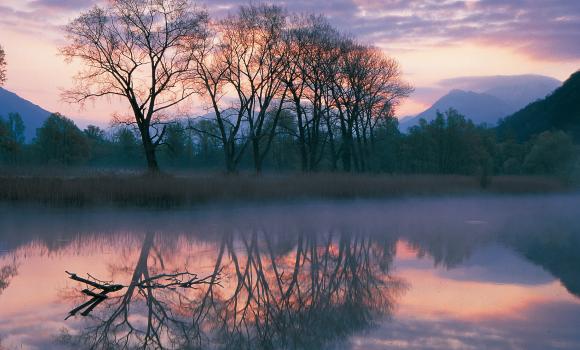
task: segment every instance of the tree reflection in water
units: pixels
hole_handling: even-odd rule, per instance
[[[9,286],[11,279],[17,275],[18,273],[18,269],[16,261],[16,259],[13,259],[13,261],[1,267],[0,268],[0,296],[4,290]]]
[[[193,289],[202,284],[206,283],[206,279],[197,279],[179,280],[180,276],[191,276],[186,272],[172,272],[158,274],[158,268],[164,268],[163,258],[157,252],[156,259],[150,259],[154,246],[155,234],[147,233],[144,239],[137,262],[133,268],[124,265],[120,268],[126,271],[132,270],[132,275],[129,283],[120,295],[112,296],[107,296],[107,301],[102,309],[92,312],[92,306],[82,314],[91,317],[90,324],[77,335],[64,334],[60,336],[62,342],[79,347],[87,347],[93,349],[108,349],[149,348],[156,349],[168,347],[188,348],[190,344],[190,318],[182,312],[184,294],[180,289]],[[77,307],[69,312],[69,317],[76,313]],[[96,305],[102,304],[98,301]]]
[[[132,348],[176,348],[183,349],[206,348],[270,349],[283,348],[319,348],[356,331],[372,325],[375,320],[387,317],[392,313],[396,299],[407,287],[404,282],[390,275],[390,266],[395,253],[395,241],[386,239],[379,241],[367,236],[342,232],[320,235],[300,234],[289,237],[258,231],[225,234],[215,246],[216,253],[210,280],[195,288],[151,288],[139,282],[165,269],[161,253],[153,259],[147,259],[156,252],[154,234],[147,234],[138,261],[133,270],[131,284],[123,293],[108,300],[92,312],[87,327],[77,334],[63,334],[62,342],[93,349]]]

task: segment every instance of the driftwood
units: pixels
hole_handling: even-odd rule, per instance
[[[197,275],[187,272],[181,272],[169,274],[164,273],[140,280],[127,286],[119,284],[115,284],[97,279],[89,274],[89,279],[78,276],[76,273],[65,271],[69,276],[70,279],[83,283],[94,289],[84,289],[80,292],[91,297],[91,299],[71,310],[65,320],[75,315],[81,311],[80,315],[87,316],[101,303],[108,298],[107,294],[119,291],[125,288],[134,287],[141,289],[145,288],[152,289],[161,289],[167,288],[171,289],[180,288],[194,288],[194,286],[204,284],[219,284],[219,275],[221,271],[200,279]],[[218,279],[216,283],[216,276]]]
[[[76,315],[79,311],[84,310],[81,314],[83,316],[88,316],[92,310],[106,299],[108,293],[115,292],[125,288],[125,286],[117,284],[110,284],[106,282],[98,281],[95,279],[91,280],[80,277],[77,274],[65,271],[69,276],[70,279],[84,283],[94,288],[94,290],[99,290],[102,292],[96,293],[88,289],[82,290],[82,293],[92,297],[91,299],[75,308],[71,310],[65,320]]]

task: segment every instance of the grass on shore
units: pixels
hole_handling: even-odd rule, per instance
[[[246,201],[269,200],[314,199],[380,198],[387,197],[471,194],[482,193],[540,193],[565,191],[570,188],[561,181],[554,178],[523,176],[502,176],[494,177],[487,189],[481,189],[478,177],[460,176],[432,176],[413,175],[407,176],[336,174],[323,173],[321,174],[297,174],[256,176],[252,175],[192,174],[180,176],[163,175],[155,176],[124,174],[108,174],[92,176],[20,176],[8,175],[0,176],[0,202],[9,203],[40,203],[51,206],[79,206],[102,205],[155,207],[174,207],[192,205],[215,201]]]

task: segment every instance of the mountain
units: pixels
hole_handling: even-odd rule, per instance
[[[421,118],[425,119],[429,121],[435,118],[437,110],[443,112],[451,108],[455,109],[478,124],[486,122],[495,124],[498,119],[507,115],[517,110],[504,101],[492,95],[470,91],[457,90],[453,90],[438,100],[429,108],[415,117],[404,120],[401,124],[402,127],[416,125]]]
[[[453,87],[451,91],[438,100],[429,108],[415,117],[401,120],[401,130],[406,130],[411,126],[416,125],[422,117],[429,121],[435,118],[437,110],[442,112],[450,108],[455,108],[462,114],[471,119],[477,124],[484,123],[495,125],[499,119],[518,111],[529,103],[544,97],[561,85],[560,81],[549,77],[538,75],[518,75],[513,76],[462,77],[445,80],[439,83],[443,87]]]
[[[26,142],[31,142],[34,137],[35,137],[37,128],[41,127],[42,124],[51,113],[27,100],[26,100],[11,92],[0,87],[0,115],[7,117],[9,113],[19,113],[23,120],[25,127],[25,134]]]
[[[517,76],[503,76],[487,77],[490,79],[483,79],[480,83],[480,88],[483,88],[482,92],[498,97],[516,109],[514,112],[524,107],[529,103],[545,97],[552,92],[562,84],[562,82],[554,78],[538,75],[521,75]],[[474,91],[480,91],[475,88]]]
[[[498,135],[502,138],[514,135],[519,141],[524,141],[528,139],[532,136],[547,130],[556,129],[565,131],[571,134],[577,143],[580,141],[580,71],[577,71],[568,78],[562,85],[544,99],[531,103],[524,108],[507,117],[498,124]]]

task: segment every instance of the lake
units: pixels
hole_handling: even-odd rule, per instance
[[[541,195],[437,198],[404,198],[388,200],[215,205],[169,211],[128,209],[55,209],[0,206],[0,349],[110,349],[123,348],[214,349],[580,349],[580,195]]]

